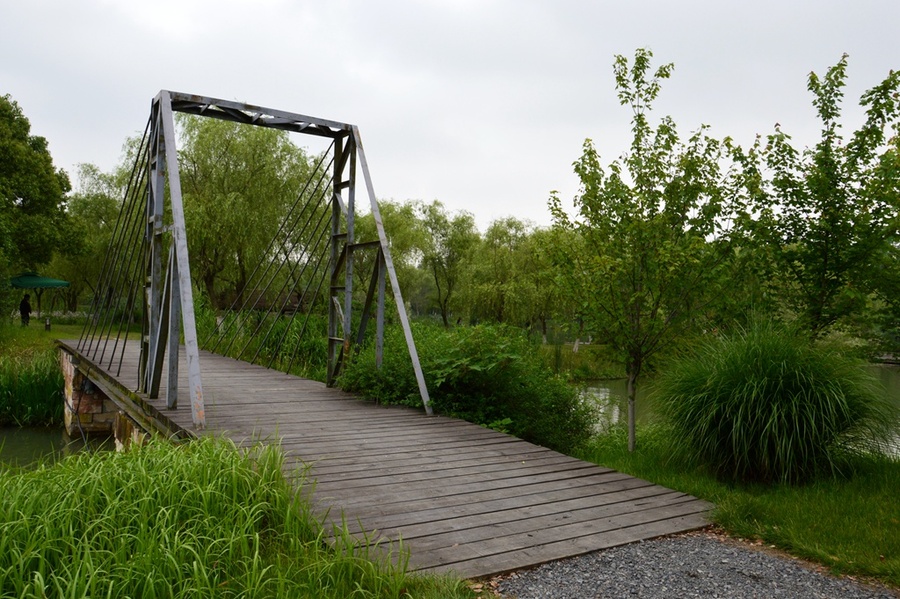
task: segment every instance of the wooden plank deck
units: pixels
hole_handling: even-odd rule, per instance
[[[469,579],[518,569],[617,545],[705,526],[710,503],[466,422],[438,416],[428,417],[420,410],[380,406],[319,383],[201,351],[201,363],[208,434],[225,434],[241,445],[262,439],[280,442],[286,453],[289,470],[305,466],[316,483],[313,499],[317,508],[337,524],[343,518],[352,531],[394,541],[400,538],[410,553],[410,567],[422,571],[450,571]],[[166,411],[164,398],[146,401],[174,425],[192,432],[185,368],[180,368],[180,409]],[[126,350],[120,375],[94,364],[131,392],[137,387],[138,343],[131,342]],[[75,354],[75,341],[61,342]]]

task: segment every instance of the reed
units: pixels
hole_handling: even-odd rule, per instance
[[[63,379],[56,355],[54,350],[43,349],[16,355],[0,355],[0,425],[35,426],[56,424],[62,422],[63,410]]]
[[[277,447],[258,447],[241,452],[228,442],[209,438],[179,446],[159,441],[126,453],[84,454],[30,471],[0,471],[0,596],[208,597],[470,597],[465,585],[458,580],[408,575],[403,558],[365,539],[359,541],[343,529],[327,530],[313,513],[310,503],[297,493],[283,474],[283,454]],[[300,472],[300,489],[305,486]]]

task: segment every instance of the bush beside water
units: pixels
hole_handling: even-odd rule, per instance
[[[0,595],[23,597],[319,597],[323,598],[370,597],[469,597],[459,580],[408,576],[401,559],[394,565],[386,552],[367,543],[358,544],[343,531],[326,532],[282,472],[284,454],[276,447],[257,447],[248,454],[237,450],[228,442],[207,438],[180,446],[161,441],[124,453],[82,454],[33,471],[0,471]]]
[[[413,323],[413,332],[433,407],[436,412],[494,428],[557,451],[570,452],[588,440],[592,431],[594,415],[589,405],[579,399],[578,392],[542,365],[540,354],[521,331],[503,326],[481,326],[446,329],[432,325]],[[374,346],[368,346],[348,364],[338,383],[345,389],[361,393],[385,403],[421,407],[421,399],[402,331],[398,326],[386,330],[384,344],[384,360],[380,370],[375,367]]]
[[[674,363],[661,372],[655,386],[655,399],[661,413],[673,424],[675,436],[681,440],[696,461],[707,465],[720,477],[735,480],[770,482],[798,482],[837,472],[848,453],[875,450],[895,431],[896,413],[863,362],[849,356],[834,345],[813,342],[796,330],[767,322],[755,322],[746,329],[705,343],[689,356]]]

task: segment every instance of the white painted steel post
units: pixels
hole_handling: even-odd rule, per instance
[[[170,91],[160,91],[158,98],[164,135],[171,207],[173,221],[172,228],[175,250],[174,264],[178,281],[184,336],[193,424],[196,429],[202,429],[206,424],[199,356],[199,351],[193,302],[182,194],[175,141],[175,133]],[[177,354],[169,360],[178,360]]]
[[[425,410],[428,415],[433,415],[427,388],[412,334],[405,306],[390,251],[388,241],[374,191],[358,127],[352,126],[353,135],[368,193],[372,212],[384,255],[385,266],[390,280],[399,318],[403,329],[407,345]]]

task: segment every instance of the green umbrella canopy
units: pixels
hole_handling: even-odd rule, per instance
[[[36,289],[55,288],[67,287],[71,284],[67,281],[40,276],[35,272],[26,272],[10,279],[10,284],[15,288],[38,290]]]
[[[26,272],[8,280],[13,288],[30,289],[34,290],[37,297],[37,313],[39,318],[41,311],[41,296],[44,289],[69,287],[70,283],[67,281],[40,276],[35,272]]]

